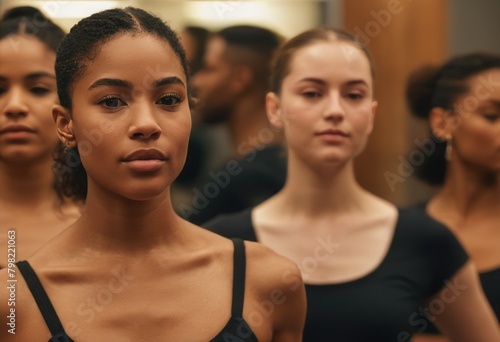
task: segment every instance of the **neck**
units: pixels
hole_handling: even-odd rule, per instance
[[[445,183],[434,200],[440,203],[449,203],[454,211],[461,213],[466,217],[471,211],[492,209],[497,210],[500,204],[500,173],[488,173],[477,169],[456,161],[449,162]]]
[[[152,200],[138,201],[131,200],[102,189],[94,184],[89,184],[88,193],[82,216],[75,226],[78,233],[76,237],[82,244],[86,244],[88,248],[95,250],[104,250],[111,253],[121,253],[125,251],[129,254],[146,250],[151,250],[162,245],[168,244],[175,238],[179,238],[181,220],[173,210],[168,189]]]
[[[366,191],[361,188],[354,177],[352,160],[344,164],[338,164],[327,167],[321,165],[316,168],[310,166],[304,161],[300,160],[289,153],[287,181],[285,185],[278,195],[282,202],[283,206],[290,214],[300,212],[312,217],[316,217],[320,215],[328,215],[341,213],[348,214],[356,211],[363,210],[362,206],[364,202],[369,196]]]
[[[56,203],[58,199],[54,189],[54,175],[52,170],[53,158],[47,158],[46,160],[23,164],[18,164],[14,165],[11,163],[0,161],[0,180],[1,208],[13,208],[25,210],[26,209],[40,209],[44,210]]]
[[[233,143],[233,155],[240,156],[250,149],[261,149],[265,146],[275,144],[280,141],[281,135],[274,130],[267,119],[266,112],[264,105],[264,95],[260,93],[250,95],[239,100],[228,122],[228,127],[230,136]]]

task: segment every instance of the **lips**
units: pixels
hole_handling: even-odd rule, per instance
[[[156,149],[143,149],[132,152],[124,158],[121,161],[128,162],[139,160],[159,160],[166,161],[167,159],[166,155],[164,154],[160,151]]]
[[[28,126],[16,124],[12,124],[14,125],[9,125],[1,129],[0,130],[0,134],[12,133],[23,132],[32,133],[36,133],[36,131]]]
[[[135,172],[144,173],[150,173],[161,169],[168,159],[164,153],[157,149],[140,149],[142,150],[137,150],[131,153],[121,160],[131,170]]]
[[[341,130],[337,129],[325,129],[314,134],[317,135],[335,135],[344,137],[348,137],[351,136],[347,133]]]

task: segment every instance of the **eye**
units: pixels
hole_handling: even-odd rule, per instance
[[[114,109],[119,107],[125,105],[125,102],[124,102],[116,96],[111,95],[109,96],[103,97],[97,104],[109,109]]]
[[[348,96],[347,97],[352,100],[359,100],[363,98],[364,97],[363,94],[359,93],[350,93],[346,95]]]
[[[6,89],[2,87],[0,87],[0,96],[6,92]]]
[[[31,93],[38,96],[42,96],[50,92],[50,89],[43,87],[42,87],[36,86],[38,87],[34,87],[30,88]]]
[[[496,113],[487,113],[483,115],[484,118],[489,121],[494,122],[499,119],[500,119],[500,115]]]
[[[172,93],[162,96],[157,102],[157,104],[164,105],[162,106],[172,107],[177,105],[183,101],[183,98],[177,94]]]
[[[318,98],[322,96],[323,95],[319,92],[315,91],[305,91],[307,92],[303,92],[302,95],[307,98],[313,99],[314,98]]]

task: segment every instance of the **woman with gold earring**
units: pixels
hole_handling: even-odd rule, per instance
[[[500,317],[500,225],[500,55],[476,53],[454,57],[439,68],[425,67],[415,71],[409,79],[407,90],[407,99],[412,112],[416,116],[428,120],[434,136],[434,152],[427,157],[416,175],[430,184],[440,186],[436,195],[420,207],[430,216],[444,224],[454,232],[469,254],[479,273],[483,289],[497,317]],[[425,331],[428,335],[419,336],[415,341],[447,341],[442,337],[437,337],[437,330],[429,323],[429,328]]]

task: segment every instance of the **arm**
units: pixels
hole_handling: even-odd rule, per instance
[[[500,330],[494,314],[485,297],[480,284],[476,269],[472,263],[468,262],[454,275],[438,293],[429,299],[427,309],[431,319],[435,318],[435,323],[452,342],[489,342],[500,341]],[[439,307],[445,308],[438,311],[435,308],[433,313],[433,308]]]
[[[247,284],[248,294],[252,296],[246,303],[244,317],[251,325],[254,332],[259,332],[262,340],[277,342],[301,342],[306,314],[306,298],[304,285],[300,271],[296,264],[284,257],[277,254],[261,244],[245,241],[245,245],[247,249]],[[259,313],[265,320],[259,322],[252,318],[255,313]]]
[[[433,335],[427,334],[423,334],[421,335],[417,335],[413,337],[413,342],[447,342],[451,341],[446,337],[441,335]]]
[[[288,272],[284,272],[281,280],[282,288],[281,290],[284,294],[284,300],[283,304],[279,306],[276,312],[273,336],[272,342],[301,342],[306,315],[306,294],[300,271],[294,263],[288,268]]]

